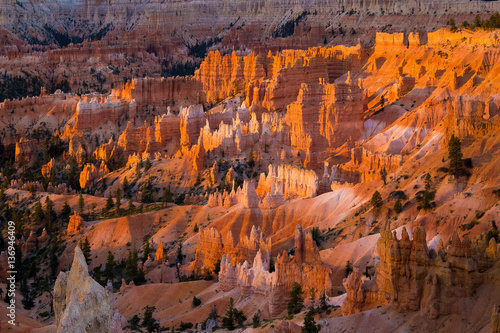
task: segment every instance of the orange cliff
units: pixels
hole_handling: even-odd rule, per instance
[[[253,225],[249,236],[245,236],[235,245],[231,231],[229,231],[223,241],[222,236],[218,230],[214,228],[200,228],[199,234],[200,238],[197,247],[193,267],[194,271],[200,274],[206,272],[213,272],[216,264],[221,261],[222,256],[231,256],[231,262],[235,263],[245,261],[252,262],[258,251],[271,251],[271,238],[267,239],[260,228],[256,228]]]
[[[290,129],[291,146],[301,150],[315,152],[322,152],[329,148],[335,148],[347,142],[354,142],[360,137],[364,127],[363,116],[363,97],[362,90],[348,78],[347,83],[329,84],[322,81],[317,84],[302,84],[297,101],[287,106],[286,122]]]
[[[360,280],[359,275],[350,276],[344,282],[347,292],[347,296],[342,308],[342,313],[346,315],[358,312],[371,307],[375,304],[385,304],[390,303],[393,309],[399,312],[420,310],[430,318],[435,318],[452,313],[453,309],[453,304],[462,298],[471,297],[477,287],[483,284],[491,284],[498,285],[499,281],[495,277],[498,273],[498,261],[500,253],[494,237],[486,244],[486,235],[483,234],[471,241],[466,234],[462,240],[455,231],[449,245],[445,247],[441,240],[436,249],[428,249],[426,239],[426,231],[422,228],[415,228],[412,240],[403,228],[401,239],[387,230],[383,231],[377,245],[377,250],[381,260],[376,269],[375,283]]]

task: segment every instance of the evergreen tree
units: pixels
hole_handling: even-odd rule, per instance
[[[134,277],[137,275],[137,253],[135,249],[133,250],[135,251],[129,251],[125,267],[125,274],[129,276]]]
[[[310,297],[311,303],[309,309],[309,310],[314,312],[315,310],[315,308],[316,292],[314,288],[311,288],[310,291]]]
[[[326,300],[326,293],[324,290],[320,297],[319,302],[319,306],[317,307],[323,311],[327,309],[328,307]]]
[[[451,18],[445,23],[450,27],[450,30],[451,32],[455,32],[457,30],[456,23],[454,19],[455,18]]]
[[[320,245],[321,237],[321,233],[319,227],[313,227],[311,230],[311,234],[312,238],[315,242],[318,247]]]
[[[301,286],[299,283],[295,282],[290,292],[290,298],[288,303],[287,308],[288,315],[293,315],[298,313],[302,310],[304,301],[303,296],[303,291]]]
[[[78,201],[78,205],[79,213],[82,214],[84,213],[84,199],[82,193],[80,193]]]
[[[142,327],[143,327],[150,333],[156,331],[160,329],[160,325],[158,321],[153,317],[153,313],[156,309],[156,307],[152,306],[153,307],[147,306],[143,309],[145,310],[144,315],[142,322]]]
[[[148,181],[147,181],[147,182],[143,184],[141,189],[142,193],[141,200],[142,203],[148,203],[152,202],[151,184],[149,179]]]
[[[254,153],[253,145],[250,150],[249,156],[248,159],[248,165],[251,169],[252,168],[255,166]]]
[[[145,262],[148,258],[148,257],[152,251],[150,245],[149,241],[146,241],[145,246],[144,244],[143,256],[144,254],[143,262]]]
[[[192,303],[193,307],[197,307],[197,306],[201,305],[202,302],[200,298],[198,298],[195,296],[193,296],[193,298]]]
[[[135,205],[134,205],[132,200],[129,200],[128,207],[129,214],[130,213],[134,212],[135,209]]]
[[[350,274],[351,273],[353,272],[353,268],[352,263],[348,260],[346,264],[345,273],[345,277],[347,278]]]
[[[162,198],[162,200],[161,200],[165,205],[166,206],[168,202],[172,202],[173,200],[172,193],[170,191],[170,187],[166,187],[163,191]]]
[[[425,178],[424,181],[425,190],[428,191],[430,191],[432,186],[432,179],[430,174],[428,173],[427,173]]]
[[[382,198],[379,192],[377,191],[375,191],[372,196],[370,203],[371,203],[373,207],[380,207],[382,204]]]
[[[54,204],[51,199],[47,196],[45,202],[45,215],[49,223],[50,226],[52,222],[56,220],[57,216],[57,215],[54,210]]]
[[[65,221],[67,221],[68,220],[71,213],[71,209],[69,205],[67,200],[65,200],[65,201],[62,208],[61,213],[61,218]]]
[[[179,243],[177,250],[176,256],[177,260],[178,263],[182,265],[183,260],[182,245],[183,244]]]
[[[254,315],[252,319],[252,327],[254,328],[258,328],[260,325],[260,321],[261,313],[259,309]]]
[[[136,285],[140,285],[146,283],[145,273],[143,269],[139,267],[137,270],[137,273],[135,279],[134,277],[134,282]]]
[[[81,244],[81,250],[86,260],[87,264],[90,264],[91,260],[90,255],[91,248],[90,250],[90,245],[89,241],[87,237],[86,236]]]
[[[116,201],[115,202],[115,207],[118,214],[120,213],[121,209],[120,210],[121,204],[121,200],[122,196],[121,189],[118,187],[115,194]]]
[[[425,210],[430,209],[432,205],[432,201],[434,198],[434,193],[432,190],[432,181],[431,177],[429,173],[427,173],[424,181],[425,185],[425,190],[422,197],[421,201],[420,208]]]
[[[151,163],[148,157],[145,162],[145,166],[144,167],[145,171],[148,171],[151,167]]]
[[[45,217],[45,215],[41,204],[39,199],[35,205],[35,209],[34,214],[36,222],[39,223],[43,221]]]
[[[196,222],[194,228],[193,226],[193,231],[194,233],[198,233],[199,229],[198,225],[197,224]]]
[[[141,171],[140,170],[142,162],[138,162],[137,164],[136,162],[135,170],[135,174],[136,180],[140,179],[141,175]]]
[[[450,160],[449,164],[450,170],[453,174],[454,173],[458,172],[463,166],[463,161],[462,157],[463,157],[461,150],[461,143],[460,139],[453,134],[452,135],[449,142],[448,148],[449,158]]]
[[[236,323],[241,326],[246,319],[246,317],[243,313],[243,312],[239,310],[234,307],[234,299],[230,298],[227,308],[225,316],[222,319],[222,324],[223,328],[225,328],[229,330],[233,330],[235,329],[235,325]]]
[[[301,333],[318,333],[319,331],[318,325],[317,327],[314,317],[314,313],[313,310],[309,310],[306,314],[305,318],[304,319],[304,324],[301,329]]]
[[[381,170],[380,173],[382,179],[384,183],[385,186],[387,183],[387,176],[388,174],[386,170],[385,165],[384,165]]]
[[[56,277],[58,272],[57,271],[58,265],[59,263],[56,251],[57,249],[55,240],[54,242],[51,242],[51,244],[49,248],[49,264],[51,271],[51,275],[54,277]]]
[[[123,189],[125,193],[126,195],[126,193],[129,189],[130,184],[129,183],[128,178],[125,176],[123,180],[122,186],[123,184]]]
[[[397,214],[401,213],[402,209],[402,205],[400,199],[398,198],[394,205],[394,210],[396,213]]]
[[[111,192],[110,192],[106,201],[105,208],[105,209],[108,213],[114,206],[114,202],[112,197]]]
[[[107,260],[105,267],[105,277],[108,279],[112,280],[113,278],[113,270],[116,265],[115,258],[114,260],[114,255],[110,252],[112,251],[108,251],[108,255]]]
[[[140,323],[140,319],[138,315],[136,314],[129,320],[128,321],[130,329],[135,330],[139,330]]]

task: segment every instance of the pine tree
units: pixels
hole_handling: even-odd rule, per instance
[[[396,213],[397,214],[401,213],[402,209],[402,205],[400,199],[398,198],[394,205],[394,210]]]
[[[148,203],[152,202],[152,200],[151,185],[150,180],[147,181],[147,182],[142,185],[142,190],[141,188],[142,193],[141,200],[142,203]]]
[[[318,333],[319,331],[318,325],[317,327],[314,317],[314,313],[313,310],[309,310],[306,314],[305,318],[304,319],[304,324],[301,329],[301,333]]]
[[[90,264],[91,260],[90,256],[90,252],[91,250],[89,241],[87,237],[86,236],[81,244],[81,250],[86,260],[87,264]]]
[[[320,297],[319,302],[319,303],[318,307],[323,311],[327,309],[328,307],[326,299],[326,291],[323,291],[323,292]]]
[[[148,171],[151,167],[151,163],[148,157],[145,162],[145,166],[144,167],[145,171]]]
[[[144,244],[143,256],[144,254],[143,262],[145,262],[148,258],[148,257],[152,251],[150,245],[149,241],[146,241],[145,246]]]
[[[61,213],[61,217],[63,220],[67,220],[69,217],[71,213],[71,209],[69,205],[67,200],[65,200],[65,201],[62,208]]]
[[[259,309],[254,315],[252,319],[252,327],[254,328],[258,328],[260,325],[260,321],[261,313]]]
[[[352,263],[348,260],[346,263],[345,274],[346,279],[350,274],[351,273],[353,272],[353,268]]]
[[[177,250],[176,256],[177,260],[178,263],[182,265],[183,260],[182,245],[183,244],[179,243]]]
[[[123,180],[123,183],[122,183],[125,194],[128,190],[130,185],[127,177],[125,176]]]
[[[132,277],[136,277],[137,273],[137,251],[134,249],[133,251],[129,251],[125,267],[125,274]]]
[[[193,231],[194,233],[198,233],[199,229],[198,225],[197,224],[196,222],[194,228],[193,226]]]
[[[380,173],[382,179],[384,183],[385,186],[387,183],[387,176],[388,174],[386,170],[385,165],[384,165],[381,170]]]
[[[298,313],[302,310],[304,301],[303,296],[303,291],[301,286],[299,283],[295,282],[290,292],[290,298],[288,303],[287,308],[288,315],[293,315]]]
[[[80,193],[78,201],[78,205],[79,213],[82,214],[84,213],[84,199],[82,193]]]
[[[105,267],[105,275],[107,279],[113,279],[113,270],[116,265],[116,263],[114,259],[114,255],[110,252],[112,251],[108,251],[108,255],[107,260]]]
[[[371,203],[373,207],[380,207],[382,204],[382,198],[379,192],[377,191],[375,191],[372,196],[370,203]]]
[[[314,288],[311,288],[310,291],[310,297],[311,303],[309,309],[309,310],[314,312],[315,310],[315,308],[316,292]]]
[[[453,174],[454,173],[458,172],[463,166],[463,161],[462,157],[463,157],[461,150],[461,143],[460,139],[453,134],[452,135],[449,142],[448,148],[449,158],[450,160],[449,164],[450,170]]]
[[[115,198],[116,196],[115,206],[117,214],[120,215],[121,213],[121,200],[122,196],[121,189],[118,187],[116,191]]]
[[[131,215],[132,211],[133,213],[135,209],[135,205],[134,205],[132,200],[129,200],[128,206],[128,210]]]
[[[432,205],[432,201],[434,197],[434,194],[431,189],[432,189],[432,181],[431,177],[429,173],[427,173],[427,174],[424,181],[425,185],[425,191],[424,191],[420,206],[419,207],[425,210],[429,209]]]
[[[229,302],[227,307],[226,314],[222,319],[222,324],[223,328],[225,328],[229,330],[234,330],[235,328],[235,323],[236,323],[241,326],[246,319],[246,316],[244,316],[243,312],[239,310],[234,307],[234,299],[230,298]]]
[[[158,321],[153,317],[153,313],[156,309],[156,307],[152,306],[153,307],[147,306],[143,309],[145,310],[144,315],[142,322],[142,326],[150,333],[156,331],[160,329],[160,325]]]
[[[253,145],[250,150],[249,156],[248,159],[248,165],[251,169],[252,168],[255,166],[254,153]]]
[[[105,205],[105,209],[108,213],[114,206],[114,202],[110,191],[108,197]]]
[[[141,171],[140,170],[142,162],[138,162],[137,164],[136,162],[135,170],[135,174],[136,180],[140,179],[141,175]]]
[[[450,25],[450,30],[451,32],[455,32],[457,30],[456,23],[454,19],[455,18],[450,18],[446,23],[449,27]]]
[[[46,216],[49,223],[50,224],[57,219],[57,215],[54,210],[54,204],[51,199],[47,196],[45,202],[45,216]]]
[[[146,283],[145,273],[143,269],[139,267],[137,269],[137,273],[135,279],[134,277],[134,282],[136,285],[140,285]]]
[[[35,205],[35,209],[34,214],[36,222],[40,223],[41,222],[44,220],[45,216],[42,206],[39,199]]]
[[[172,202],[173,201],[172,194],[170,191],[170,187],[168,187],[163,190],[162,198],[161,202],[162,201],[166,206],[168,202]]]

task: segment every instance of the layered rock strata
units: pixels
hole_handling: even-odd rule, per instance
[[[275,272],[269,273],[269,252],[264,252],[258,251],[252,266],[246,261],[233,264],[230,256],[224,256],[221,262],[221,269],[219,275],[222,289],[228,291],[238,286],[243,297],[248,297],[255,293],[269,296],[269,311],[272,317],[278,315],[285,309],[288,302],[289,293],[294,283],[298,282],[305,291],[315,287],[315,291],[331,293],[331,269],[321,262],[318,249],[310,233],[304,233],[300,225],[296,228],[294,240],[295,244],[295,254],[292,258],[285,252],[277,258],[275,265]]]

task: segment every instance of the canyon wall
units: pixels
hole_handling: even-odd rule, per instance
[[[243,298],[254,294],[260,294],[269,297],[269,311],[272,316],[277,316],[285,310],[287,305],[290,291],[294,283],[298,282],[304,290],[308,291],[313,287],[320,295],[322,292],[331,293],[331,269],[321,262],[318,249],[312,238],[311,234],[303,231],[299,224],[296,229],[294,238],[295,248],[295,254],[292,258],[285,252],[277,258],[275,265],[275,272],[269,273],[269,252],[259,250],[256,255],[252,267],[248,261],[233,264],[230,255],[225,255],[221,261],[221,269],[219,275],[222,290],[227,291],[239,287]]]
[[[335,84],[329,84],[322,81],[315,84],[302,84],[297,101],[287,106],[286,121],[290,128],[291,146],[301,150],[319,152],[331,148],[338,147],[347,141],[352,142],[359,138],[363,129],[363,95],[361,89],[348,78],[347,83]]]
[[[450,244],[445,248],[441,241],[436,250],[427,248],[426,235],[424,228],[416,228],[413,233],[413,240],[409,238],[407,231],[403,229],[400,240],[388,230],[383,231],[377,245],[377,250],[381,260],[376,269],[376,284],[366,288],[353,288],[347,289],[349,302],[341,309],[345,315],[356,312],[368,304],[373,303],[385,304],[390,303],[393,309],[398,312],[411,311],[421,311],[429,317],[434,318],[452,313],[454,303],[459,299],[472,296],[476,288],[483,284],[497,284],[494,268],[500,257],[500,251],[493,237],[487,245],[484,233],[473,241],[466,236],[461,240],[455,231]],[[355,277],[349,277],[345,284],[353,286]],[[352,306],[358,299],[363,299],[365,303],[357,301],[357,306]]]
[[[253,225],[249,236],[245,236],[239,240],[236,245],[230,230],[222,241],[222,236],[219,231],[214,228],[200,228],[200,239],[197,246],[193,268],[198,275],[207,272],[205,271],[213,272],[216,264],[221,262],[221,270],[223,257],[234,265],[247,261],[251,264],[259,251],[266,252],[271,252],[271,238],[267,239],[260,228],[256,228]]]

